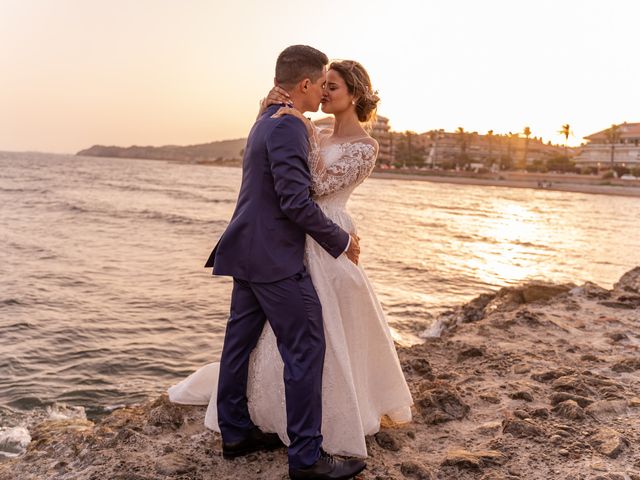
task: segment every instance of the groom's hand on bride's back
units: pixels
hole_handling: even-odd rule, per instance
[[[359,257],[360,253],[359,238],[357,235],[351,234],[351,240],[348,248],[345,253],[349,259],[355,264],[358,265]]]

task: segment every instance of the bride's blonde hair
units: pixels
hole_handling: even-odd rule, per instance
[[[354,96],[355,106],[356,113],[360,122],[369,123],[375,120],[377,109],[377,104],[380,99],[372,87],[370,78],[366,70],[359,62],[351,60],[336,60],[329,65],[329,69],[337,72],[345,82],[349,93]]]

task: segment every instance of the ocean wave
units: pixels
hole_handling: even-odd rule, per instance
[[[101,218],[106,217],[111,221],[115,221],[124,219],[131,220],[141,220],[158,221],[175,225],[211,225],[212,221],[208,219],[200,218],[174,213],[146,208],[138,210],[130,209],[124,209],[102,208],[97,205],[89,207],[74,203],[63,201],[55,204],[56,209],[61,209],[72,214],[84,215],[93,215]],[[222,201],[219,203],[228,203]],[[213,221],[214,225],[217,222]]]
[[[10,458],[15,457],[25,452],[31,440],[31,436],[28,430],[23,427],[13,427],[4,429],[0,426],[0,457]]]

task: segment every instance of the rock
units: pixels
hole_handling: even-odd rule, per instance
[[[550,414],[550,412],[548,408],[544,407],[540,407],[535,409],[531,411],[531,417],[544,419],[549,418]]]
[[[596,355],[590,354],[584,354],[580,356],[580,360],[585,361],[600,361],[600,360]]]
[[[606,335],[609,338],[614,342],[620,342],[628,339],[629,338],[627,334],[624,332],[621,331],[617,332],[611,332]]]
[[[628,479],[624,474],[614,473],[610,473],[603,475],[599,475],[594,478],[594,480],[628,480]]]
[[[493,450],[480,450],[472,452],[470,451],[459,449],[448,451],[445,458],[440,465],[456,466],[460,468],[473,469],[478,469],[489,464],[499,464],[504,460],[503,455],[501,452]]]
[[[616,299],[620,302],[633,306],[633,308],[640,308],[640,296],[638,295],[621,295]]]
[[[549,300],[559,295],[569,292],[569,291],[576,286],[572,284],[558,285],[538,281],[534,281],[517,287],[505,287],[499,290],[494,298],[485,308],[485,312],[504,311],[512,310],[523,304],[532,303],[532,302]]]
[[[503,424],[502,433],[509,433],[519,438],[537,437],[543,435],[543,431],[532,419],[504,419]]]
[[[564,442],[564,437],[560,436],[562,435],[555,434],[550,437],[549,436],[549,441],[554,444],[556,445],[560,444]]]
[[[400,467],[400,471],[405,477],[414,479],[419,480],[433,480],[432,473],[420,464],[414,461],[408,461],[402,463]]]
[[[463,306],[457,314],[457,321],[460,323],[467,323],[479,321],[484,318],[485,308],[489,303],[489,302],[495,298],[495,294],[481,294]]]
[[[497,404],[501,402],[500,398],[498,396],[491,394],[480,394],[479,397],[483,400],[489,402],[487,403]]]
[[[562,368],[554,369],[538,372],[532,373],[530,377],[534,380],[541,383],[545,383],[555,379],[575,373],[575,370],[570,368],[566,368]]]
[[[594,402],[591,398],[585,397],[564,392],[556,392],[550,395],[550,401],[552,405],[556,405],[560,403],[568,400],[572,400],[576,402],[580,407],[584,408]]]
[[[523,410],[517,409],[513,411],[514,416],[518,418],[523,419],[530,418],[530,414],[527,411]]]
[[[633,357],[631,358],[624,359],[615,363],[611,368],[614,371],[619,373],[628,372],[632,372],[640,369],[640,358],[635,358]]]
[[[572,289],[571,293],[580,295],[581,294],[585,296],[590,299],[605,299],[611,297],[611,292],[608,290],[594,283],[590,282],[586,282],[580,287]]]
[[[513,372],[517,374],[521,374],[528,373],[531,369],[532,368],[528,365],[524,364],[525,365],[515,365],[513,368]]]
[[[636,308],[636,305],[633,303],[622,302],[616,301],[602,301],[604,302],[599,302],[599,304],[610,308],[619,309],[627,309],[631,310]]]
[[[423,377],[429,380],[433,380],[435,377],[431,366],[427,359],[423,358],[413,358],[409,363],[410,367],[412,368],[414,372]]]
[[[529,303],[542,300],[548,300],[562,294],[569,292],[569,291],[576,286],[572,284],[566,284],[560,285],[543,282],[539,282],[535,281],[525,285],[522,288],[522,295],[525,303]]]
[[[177,429],[183,424],[183,407],[180,406],[169,401],[168,396],[165,394],[160,397],[151,405],[151,409],[147,416],[147,424],[153,426]]]
[[[614,292],[623,292],[640,293],[640,267],[635,267],[635,268],[627,272],[621,277],[619,281],[614,284],[613,288]]]
[[[514,321],[521,324],[531,327],[541,326],[543,322],[539,315],[525,309],[517,312],[514,318]]]
[[[460,362],[470,358],[482,356],[484,355],[484,353],[481,348],[474,347],[470,347],[460,351],[457,357],[457,361]]]
[[[628,410],[628,404],[626,400],[600,400],[593,403],[586,407],[585,412],[590,415],[600,420],[603,420],[610,417],[626,414]]]
[[[601,427],[590,439],[592,445],[598,452],[611,458],[617,458],[620,454],[629,444],[628,440],[615,430],[608,427]]]
[[[482,435],[493,434],[501,430],[502,425],[502,421],[493,421],[487,422],[482,424],[475,429],[475,432]]]
[[[441,423],[452,420],[458,420],[463,418],[468,414],[470,407],[463,401],[455,390],[447,387],[443,384],[438,384],[433,388],[422,393],[422,397],[417,400],[416,405],[417,409],[423,416],[427,424],[434,424]]]
[[[156,464],[156,470],[159,474],[171,477],[173,477],[191,472],[195,469],[195,465],[188,459],[177,454],[173,453],[159,458]]]
[[[553,412],[565,418],[573,420],[579,420],[584,419],[585,415],[584,410],[580,407],[576,401],[572,400],[566,400],[555,405]]]
[[[399,451],[401,447],[401,443],[395,434],[385,430],[379,432],[375,435],[375,439],[378,445],[386,450],[395,451]]]
[[[566,375],[556,379],[552,382],[551,387],[553,390],[570,393],[585,397],[591,396],[595,393],[588,383],[587,380],[580,375]]]
[[[532,402],[533,400],[533,396],[527,391],[522,390],[514,392],[508,394],[510,398],[515,399],[520,399],[524,400],[528,402]]]

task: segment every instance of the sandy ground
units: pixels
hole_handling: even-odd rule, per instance
[[[375,171],[370,178],[428,181],[428,182],[458,184],[518,188],[530,188],[544,190],[574,192],[594,194],[617,195],[623,196],[640,197],[640,186],[636,183],[625,185],[601,185],[590,182],[581,182],[580,179],[568,179],[563,181],[551,180],[551,186],[543,188],[538,186],[538,180],[527,180],[483,178],[456,176],[441,176],[429,174],[393,173],[381,171]]]
[[[461,480],[640,480],[640,266],[624,275],[611,291],[590,283],[581,286],[532,283],[485,294],[441,316],[435,327],[442,335],[426,339],[426,343],[397,350],[414,398],[414,421],[404,426],[384,426],[379,433],[366,439],[369,451],[368,468],[358,477],[362,480],[416,479]],[[97,424],[84,420],[48,420],[32,429],[32,440],[25,455],[0,464],[0,480],[62,479],[139,480],[287,479],[286,452],[260,453],[232,461],[222,460],[219,436],[203,428],[204,407],[187,407],[170,404],[164,395],[143,405],[117,410]]]

